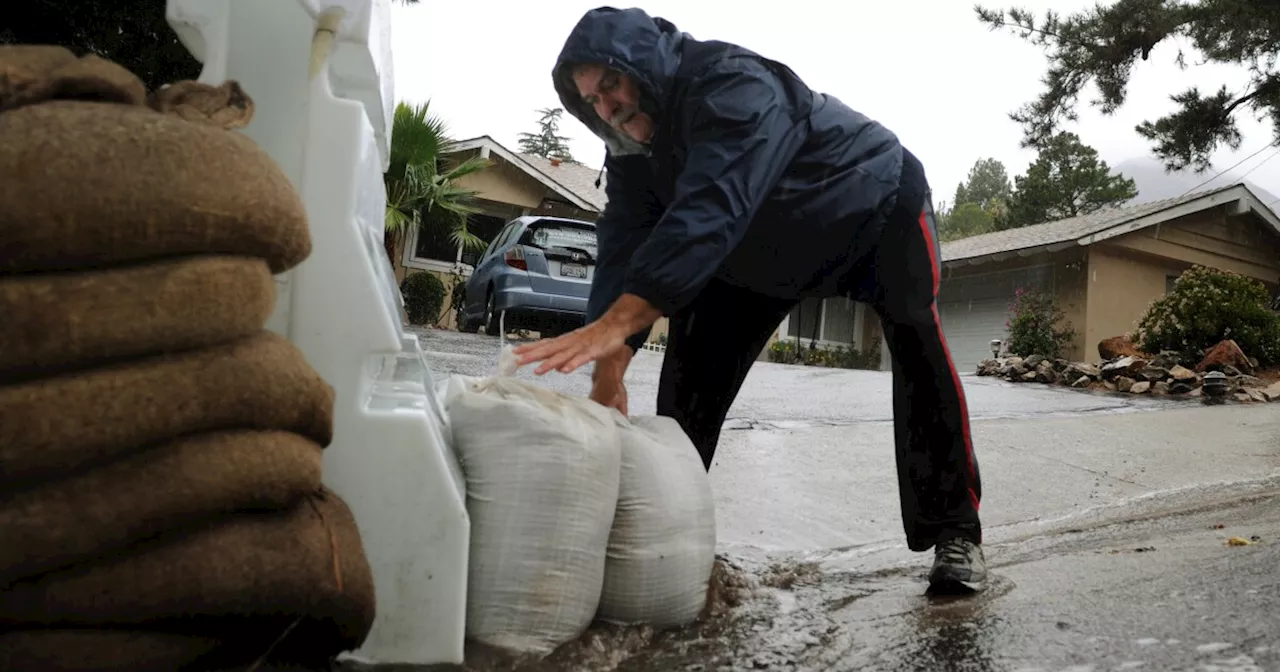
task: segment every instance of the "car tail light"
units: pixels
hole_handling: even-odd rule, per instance
[[[507,265],[527,272],[528,268],[522,248],[517,246],[510,249],[505,253],[504,258]]]

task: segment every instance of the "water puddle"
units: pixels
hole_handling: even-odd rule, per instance
[[[880,621],[916,611],[935,621],[962,624],[984,605],[1012,590],[1013,583],[997,576],[984,594],[968,598],[926,597],[923,565],[910,572],[887,570],[872,574],[824,571],[818,562],[721,556],[716,563],[706,611],[698,622],[684,628],[659,632],[646,628],[596,624],[581,637],[539,661],[522,660],[475,646],[468,647],[468,662],[463,666],[397,667],[368,667],[346,662],[340,669],[346,672],[373,670],[380,672],[562,672],[645,672],[655,670],[676,670],[690,672],[728,672],[742,669],[812,671],[839,669],[868,644],[884,642],[879,635],[866,639]]]

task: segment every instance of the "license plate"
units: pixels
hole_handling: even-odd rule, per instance
[[[566,277],[579,278],[585,279],[587,276],[587,267],[582,265],[574,264],[562,264],[560,271],[561,275]]]

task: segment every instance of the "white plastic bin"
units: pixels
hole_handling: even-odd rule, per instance
[[[388,0],[168,0],[167,18],[191,53],[204,64],[200,80],[215,84],[236,79],[255,101],[255,119],[242,131],[272,155],[300,191],[310,219],[314,253],[298,268],[277,278],[281,299],[268,327],[292,340],[336,391],[335,434],[324,461],[325,482],[349,504],[359,524],[376,583],[377,619],[368,641],[354,656],[369,662],[423,664],[463,662],[469,534],[464,481],[450,446],[444,413],[416,336],[405,332],[399,313],[402,300],[382,244],[385,198],[382,175],[388,163],[393,98]],[[313,49],[321,16],[336,9],[342,14],[330,49]]]

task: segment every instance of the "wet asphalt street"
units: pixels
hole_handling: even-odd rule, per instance
[[[519,669],[644,670],[1280,670],[1280,410],[1274,405],[1204,407],[1200,404],[1023,386],[969,376],[964,379],[984,483],[983,514],[993,581],[986,595],[942,602],[922,595],[928,556],[908,552],[902,542],[893,465],[887,373],[810,369],[761,363],[754,368],[734,409],[712,471],[721,551],[725,558],[722,615],[675,633],[595,630],[542,664]],[[422,334],[433,373],[483,375],[493,371],[498,341],[487,337],[435,331]],[[651,413],[661,355],[640,353],[628,378],[632,414]],[[585,395],[589,377],[582,373],[544,378],[548,386]],[[1230,536],[1261,540],[1246,546],[1226,546]]]

